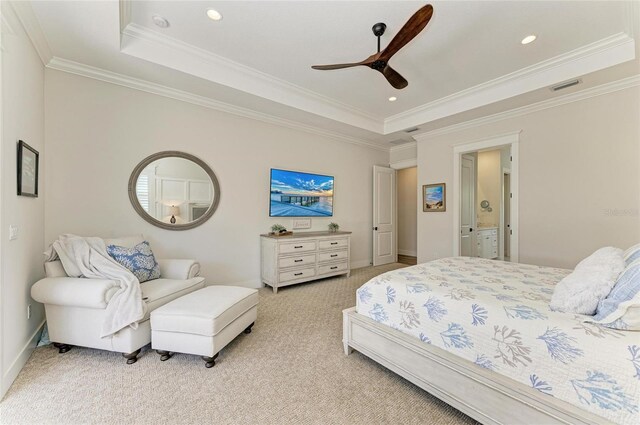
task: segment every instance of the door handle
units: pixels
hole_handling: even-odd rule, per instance
[[[374,227],[373,230],[376,231],[378,230],[378,227]]]
[[[469,231],[472,232],[473,230],[473,228],[470,228]]]

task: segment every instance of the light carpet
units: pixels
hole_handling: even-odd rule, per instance
[[[340,277],[284,288],[274,295],[269,287],[261,289],[257,321],[251,334],[239,336],[221,352],[215,367],[206,369],[202,360],[196,356],[178,354],[166,362],[161,362],[158,355],[147,346],[136,365],[126,365],[120,354],[76,347],[64,355],[51,346],[37,348],[0,405],[0,423],[5,424],[84,423],[107,424],[383,424],[474,424],[473,420],[356,351],[347,357],[342,353],[342,310],[355,305],[355,290],[375,275],[404,266],[394,264],[354,270],[350,278]]]

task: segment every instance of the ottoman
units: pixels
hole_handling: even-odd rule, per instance
[[[202,356],[206,363],[207,368],[213,367],[219,351],[241,333],[250,333],[257,316],[258,290],[240,287],[214,285],[196,291],[174,300],[151,312],[152,346],[161,356],[161,361],[167,361],[175,352]]]

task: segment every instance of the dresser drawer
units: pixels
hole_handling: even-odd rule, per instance
[[[346,271],[348,267],[347,263],[348,262],[344,261],[339,263],[320,266],[318,268],[318,273],[319,275],[337,272],[342,271]]]
[[[280,258],[278,261],[278,265],[280,268],[284,268],[303,265],[315,264],[316,260],[316,254],[306,254],[308,255],[303,255],[285,258]]]
[[[279,253],[283,254],[300,252],[311,251],[316,250],[316,241],[304,241],[306,242],[288,243],[283,243],[279,245]]]
[[[342,250],[340,251],[326,252],[322,252],[318,254],[318,261],[320,262],[333,261],[342,259],[346,259],[348,255],[347,250]]]
[[[279,274],[279,278],[280,282],[285,282],[302,278],[314,277],[316,273],[315,268],[311,267],[312,268],[304,268],[304,269],[282,272]]]
[[[348,246],[348,240],[345,238],[340,238],[342,239],[337,239],[321,240],[318,242],[318,246],[320,250],[323,250],[339,248],[343,248]]]

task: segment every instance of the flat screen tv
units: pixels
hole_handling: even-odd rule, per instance
[[[271,169],[270,188],[270,206],[269,213],[270,217],[328,217],[333,216],[333,201],[334,177],[323,175],[275,169]]]

